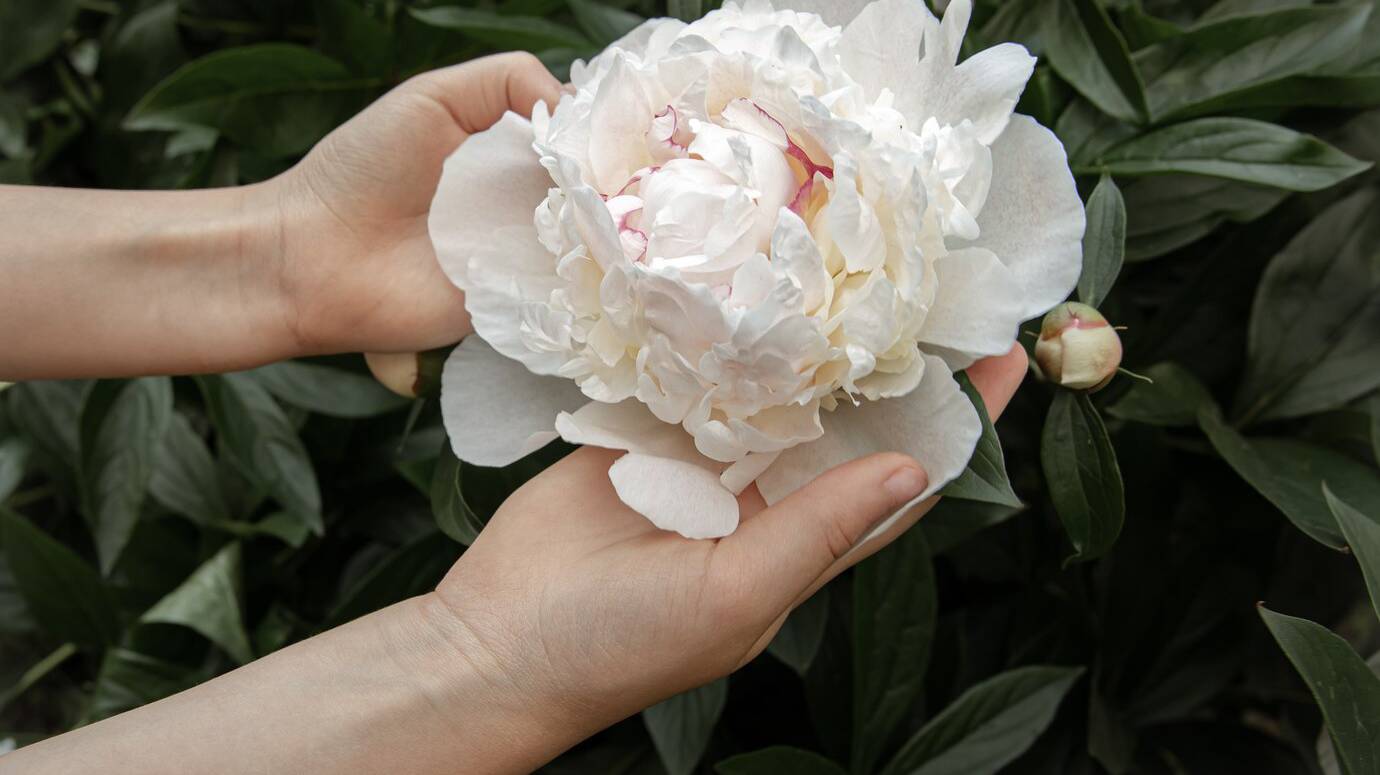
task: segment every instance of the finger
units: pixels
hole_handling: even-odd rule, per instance
[[[793,603],[800,592],[851,550],[870,529],[926,489],[928,479],[924,471],[912,458],[898,453],[880,453],[846,463],[829,470],[804,487],[740,525],[736,532],[720,541],[720,549],[734,554],[730,562],[735,567],[748,568],[766,595],[780,598],[763,602],[780,611]]]
[[[973,364],[966,372],[982,397],[991,419],[995,421],[1006,408],[1027,372],[1027,356],[1024,349],[1017,343],[1006,355],[988,358]],[[909,529],[938,503],[937,495],[914,506],[883,533],[834,561],[802,590],[789,607],[796,607],[845,570],[881,550]]]
[[[986,358],[970,366],[965,372],[983,398],[989,417],[994,421],[1000,416],[1023,380],[1028,370],[1028,359],[1025,349],[1017,343],[1005,355]]]
[[[561,84],[534,55],[522,52],[510,52],[481,58],[462,64],[430,71],[416,77],[410,82],[413,87],[425,90],[427,94],[445,106],[461,129],[469,135],[484,130],[496,123],[509,110],[530,117],[533,106],[541,100],[554,107],[561,95]]]

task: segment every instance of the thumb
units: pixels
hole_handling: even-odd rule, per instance
[[[510,52],[485,57],[427,72],[413,79],[415,83],[446,107],[464,132],[471,134],[488,129],[510,110],[529,117],[536,102],[545,101],[552,109],[562,96],[561,84],[537,57],[524,52]]]
[[[742,567],[753,569],[753,574],[762,573],[760,587],[774,597],[779,595],[781,608],[795,604],[797,596],[844,557],[872,528],[920,495],[928,485],[928,476],[916,461],[900,453],[879,453],[843,464],[822,474],[806,486],[746,521],[736,532],[720,541],[720,547],[741,555]]]

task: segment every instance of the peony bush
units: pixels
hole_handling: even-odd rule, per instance
[[[448,162],[430,227],[448,277],[465,290],[479,335],[392,369],[408,400],[378,385],[358,356],[319,358],[219,376],[0,385],[0,751],[151,701],[434,585],[508,493],[580,442],[632,451],[610,472],[621,497],[662,527],[705,538],[736,525],[732,494],[753,482],[773,500],[843,457],[900,448],[924,460],[943,500],[916,528],[799,607],[765,654],[731,677],[647,709],[552,763],[550,773],[977,773],[1374,772],[1380,711],[1380,620],[1372,593],[1380,567],[1380,191],[1380,3],[1237,0],[742,0],[493,0],[471,1],[63,0],[0,4],[0,182],[115,187],[205,187],[257,181],[282,171],[331,128],[410,74],[497,50],[529,49],[574,87],[561,103],[476,136]],[[151,461],[131,533],[114,541],[94,519],[93,462]],[[1032,376],[995,427],[962,369],[1019,341],[1031,352]],[[176,409],[156,423],[133,409],[143,396],[172,397]]]

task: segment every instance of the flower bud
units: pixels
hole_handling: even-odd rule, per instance
[[[1044,318],[1035,351],[1036,364],[1046,379],[1069,389],[1096,391],[1108,384],[1117,371],[1122,357],[1122,344],[1116,331],[1095,308],[1076,302],[1067,302],[1054,308]]]
[[[371,373],[381,384],[396,394],[409,398],[435,394],[439,391],[441,374],[446,358],[452,348],[441,349],[412,353],[369,353],[364,356]]]

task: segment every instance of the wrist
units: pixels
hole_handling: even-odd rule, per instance
[[[405,603],[417,637],[428,644],[422,652],[429,655],[410,669],[451,728],[471,730],[465,736],[465,753],[480,771],[532,771],[592,734],[622,718],[624,714],[610,714],[561,689],[562,683],[541,654],[529,653],[539,644],[536,638],[525,637],[513,627],[466,610],[460,611],[434,591]]]

